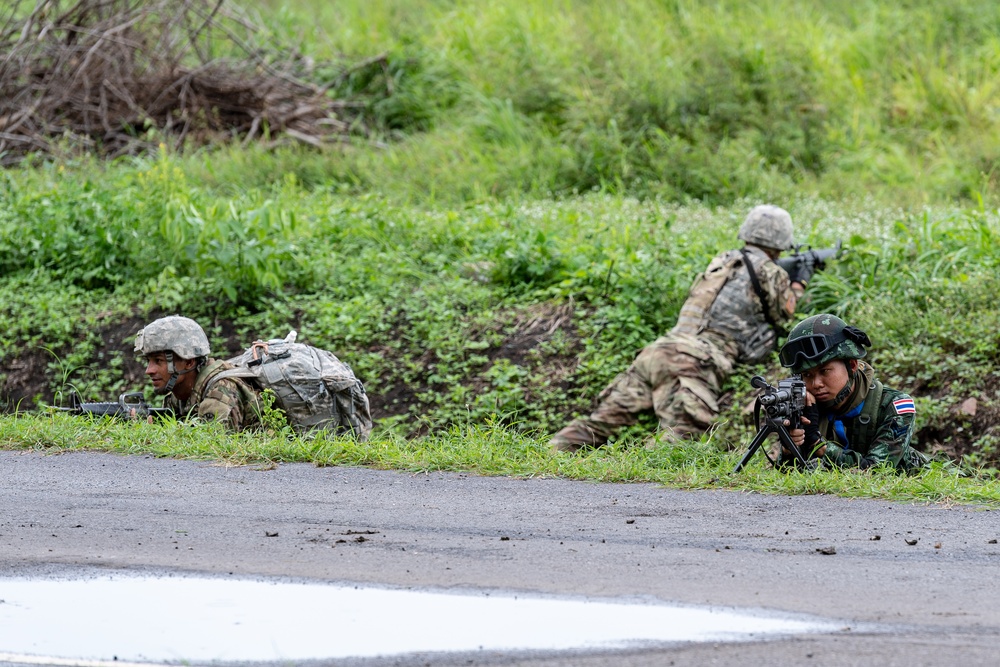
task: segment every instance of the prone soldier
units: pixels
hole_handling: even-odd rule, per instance
[[[150,379],[156,394],[165,396],[164,406],[179,418],[195,417],[222,422],[231,430],[240,431],[259,424],[262,406],[257,392],[240,378],[223,378],[210,382],[216,375],[233,367],[228,362],[211,358],[209,341],[203,329],[192,319],[175,315],[155,320],[138,332],[134,350],[145,358],[147,364],[145,372]]]
[[[807,390],[802,426],[789,431],[790,439],[812,457],[837,467],[856,467],[862,469],[883,465],[906,471],[917,469],[926,462],[924,456],[912,447],[916,410],[913,398],[901,391],[884,386],[876,377],[874,368],[863,360],[872,342],[866,333],[832,314],[820,314],[805,319],[793,328],[779,354],[781,364],[802,377]],[[786,458],[794,454],[783,447],[781,456]]]

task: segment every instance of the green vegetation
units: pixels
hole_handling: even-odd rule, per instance
[[[372,98],[371,110],[389,137],[403,139],[384,152],[347,151],[341,160],[308,161],[298,166],[302,180],[336,181],[358,192],[376,189],[410,201],[461,201],[526,193],[544,196],[600,191],[726,203],[747,195],[779,199],[805,191],[833,199],[870,194],[908,207],[943,201],[997,202],[997,158],[1000,153],[1000,6],[987,0],[889,2],[885,0],[720,2],[637,0],[627,4],[541,0],[482,3],[400,0],[375,3],[260,0],[278,38],[293,39],[318,57],[344,53],[356,58],[387,52],[394,96]],[[355,91],[371,84],[372,71],[344,83]],[[266,163],[259,176],[276,176]]]
[[[266,468],[285,462],[309,462],[319,466],[344,465],[397,469],[419,474],[434,471],[469,471],[485,475],[560,476],[605,482],[656,482],[687,489],[728,488],[785,494],[837,494],[847,497],[870,497],[906,501],[968,503],[993,506],[1000,502],[1000,487],[984,478],[961,474],[956,467],[937,463],[918,475],[908,476],[880,470],[863,473],[838,471],[778,474],[764,467],[764,456],[757,456],[739,476],[729,475],[741,452],[722,452],[710,443],[692,443],[680,447],[651,451],[630,440],[582,455],[552,454],[539,440],[490,421],[447,429],[413,441],[386,431],[368,444],[319,436],[313,439],[289,438],[279,433],[230,435],[212,423],[195,427],[171,421],[151,425],[56,415],[52,417],[24,416],[0,420],[0,447],[58,452],[79,449],[97,449],[135,455],[146,454],[219,460],[234,465],[254,465]]]
[[[27,165],[0,173],[0,381],[9,410],[59,402],[71,385],[92,401],[143,385],[142,369],[131,353],[134,334],[149,319],[176,311],[201,321],[221,357],[236,353],[256,337],[282,337],[290,330],[348,361],[367,386],[379,424],[371,443],[224,434],[213,428],[102,423],[27,414],[0,418],[0,446],[12,448],[90,448],[263,463],[284,461],[656,482],[690,488],[731,487],[783,493],[832,493],[922,500],[996,503],[1000,456],[1000,316],[997,309],[1000,220],[993,166],[1000,149],[997,109],[1000,9],[992,3],[739,3],[635,2],[624,12],[594,3],[543,2],[478,4],[418,0],[405,2],[259,3],[275,40],[297,44],[317,60],[388,53],[386,70],[364,67],[340,82],[355,92],[373,90],[366,112],[381,132],[386,149],[359,142],[333,152],[232,146],[180,155],[170,151],[103,164],[88,159]],[[738,477],[727,475],[753,431],[747,414],[750,374],[781,375],[776,361],[733,375],[720,428],[690,447],[651,452],[638,445],[652,424],[641,424],[604,450],[575,458],[545,452],[546,437],[591,400],[643,345],[671,327],[692,278],[717,251],[733,245],[737,227],[749,208],[766,200],[791,211],[799,239],[822,247],[842,238],[848,254],[813,280],[802,314],[834,310],[872,333],[872,361],[888,384],[909,390],[917,398],[919,446],[960,461],[911,477],[863,473],[774,474],[759,459]],[[373,86],[375,75],[391,77],[392,86]]]

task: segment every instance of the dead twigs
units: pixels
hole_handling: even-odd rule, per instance
[[[0,142],[0,164],[10,165],[33,153],[59,154],[65,151],[91,150],[108,157],[141,153],[165,141],[175,146],[233,140],[281,142],[282,137],[315,146],[344,141],[352,135],[367,135],[362,100],[337,99],[329,93],[341,77],[336,75],[327,86],[309,81],[309,61],[292,51],[264,43],[254,22],[224,0],[17,0],[0,11]],[[386,59],[382,54],[360,63],[333,68],[346,76],[358,68],[377,67],[385,71]],[[391,94],[391,82],[387,75],[385,95]]]

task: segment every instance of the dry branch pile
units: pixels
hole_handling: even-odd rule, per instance
[[[310,83],[302,77],[304,58],[261,45],[260,28],[225,0],[14,0],[0,16],[0,165],[15,164],[27,154],[87,150],[111,157],[140,153],[163,141],[176,145],[227,140],[292,139],[315,145],[342,140],[352,132],[367,133],[360,117],[361,102],[333,99],[327,87]],[[384,59],[373,58],[363,66],[385,66]]]

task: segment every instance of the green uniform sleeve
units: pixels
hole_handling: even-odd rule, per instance
[[[826,448],[823,459],[839,467],[863,467],[863,457],[861,453],[850,449],[846,449],[839,444],[831,441],[822,441]]]

